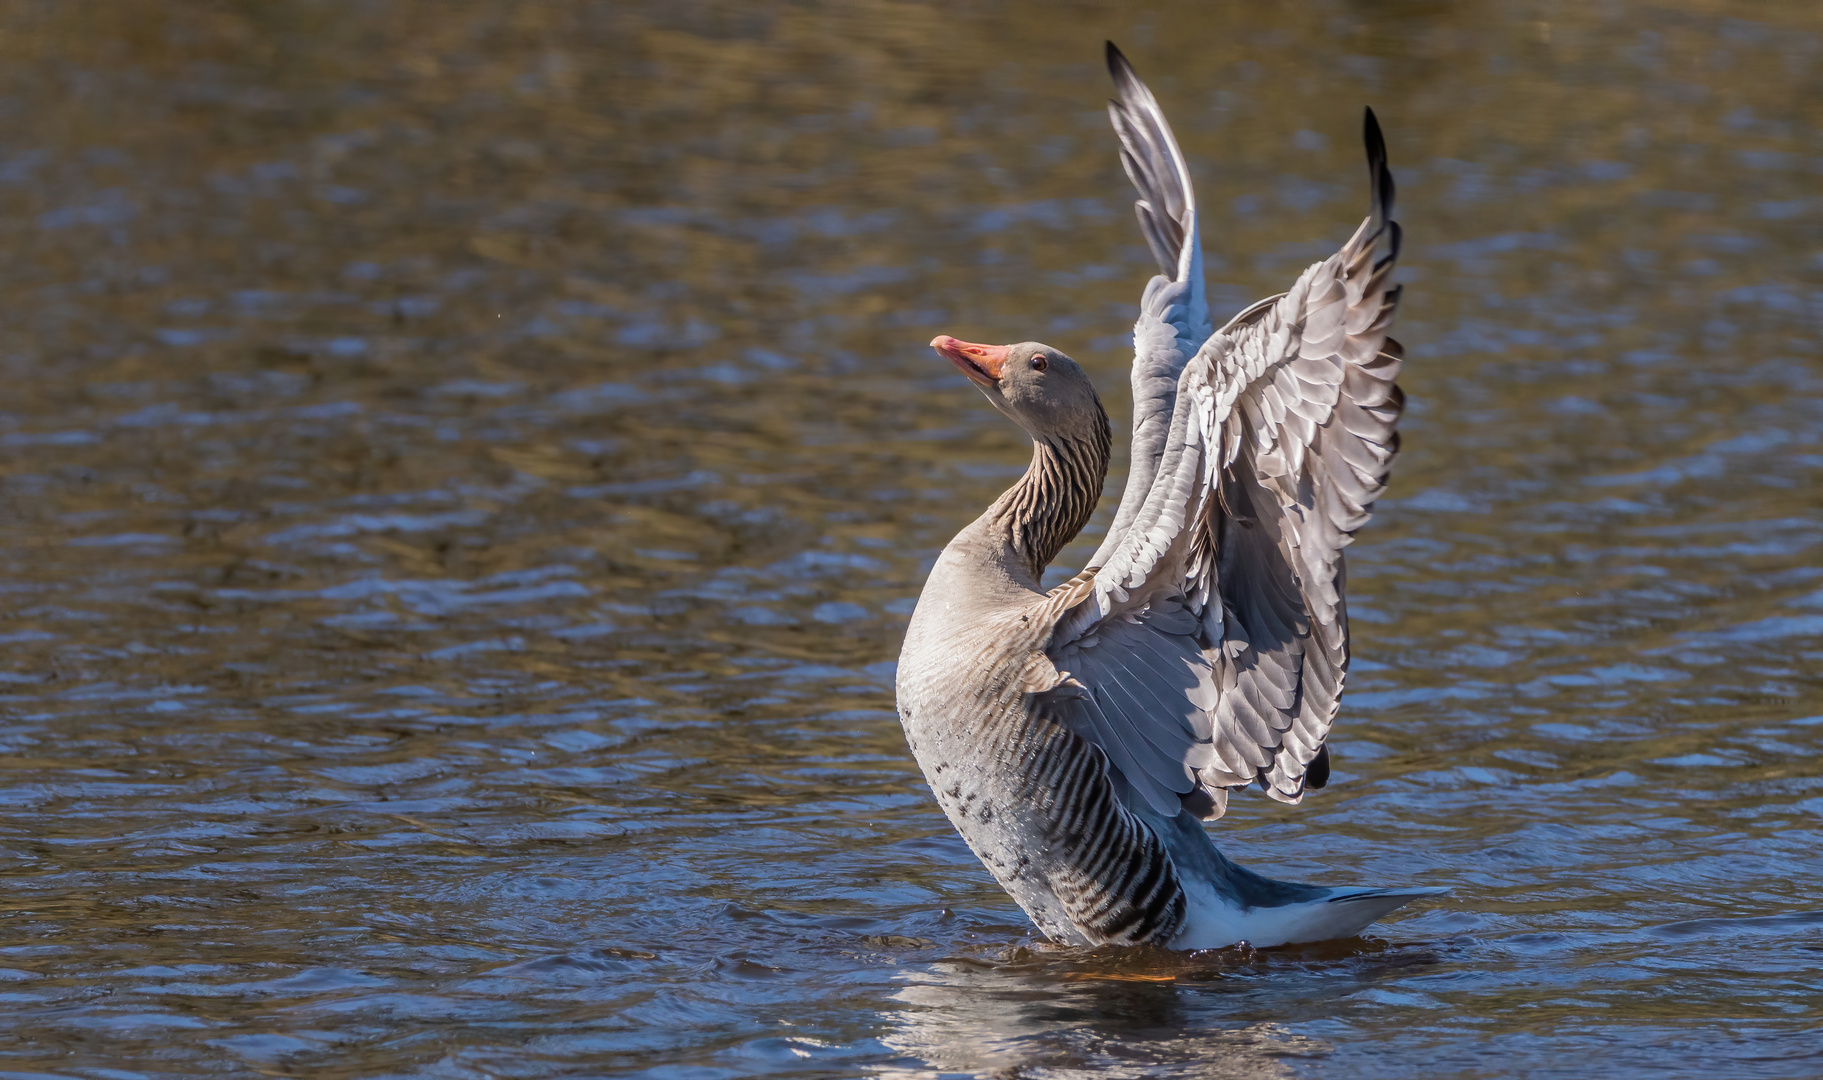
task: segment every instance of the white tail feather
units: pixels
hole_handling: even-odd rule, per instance
[[[1377,920],[1414,899],[1448,894],[1448,887],[1364,888],[1335,888],[1319,899],[1270,907],[1242,908],[1212,892],[1193,898],[1183,928],[1171,944],[1173,948],[1188,949],[1223,948],[1243,942],[1261,948],[1353,937]]]

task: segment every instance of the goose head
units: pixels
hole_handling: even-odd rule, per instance
[[[939,335],[929,344],[977,386],[995,408],[1026,430],[1034,439],[1044,442],[1106,440],[1108,423],[1103,406],[1086,372],[1063,351],[1035,341],[1008,345],[988,345],[965,342],[947,335]]]

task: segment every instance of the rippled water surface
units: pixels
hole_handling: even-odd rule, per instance
[[[297,3],[6,5],[0,20],[0,828],[0,1075],[555,1076],[1803,1077],[1823,1073],[1823,506],[1823,17],[1812,3],[1197,4],[1111,11],[1065,4]],[[1372,103],[1387,126],[1405,225],[1406,448],[1378,517],[1351,552],[1356,671],[1335,735],[1336,780],[1297,808],[1241,796],[1215,830],[1230,855],[1282,878],[1455,887],[1354,942],[1251,954],[1082,953],[1045,947],[949,829],[905,749],[889,695],[898,639],[933,554],[1024,466],[1020,436],[922,345],[934,334],[1054,343],[1090,367],[1124,431],[1127,329],[1149,265],[1103,113],[1102,38],[1121,40],[1171,113],[1200,184],[1213,294],[1225,310],[1272,291],[1348,235],[1366,205],[1358,110]]]

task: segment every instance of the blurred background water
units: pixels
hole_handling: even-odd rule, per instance
[[[1823,13],[1810,3],[1632,2],[1198,4],[248,2],[85,5],[17,1],[0,12],[0,852],[0,1076],[1212,1077],[1805,1076],[1822,1072],[1823,734]],[[1347,943],[1254,954],[1085,953],[1044,948],[938,813],[903,745],[889,695],[898,639],[933,554],[1024,466],[1022,438],[923,345],[933,334],[1051,342],[1086,363],[1124,426],[1128,327],[1149,266],[1103,112],[1102,38],[1124,45],[1173,118],[1199,184],[1213,296],[1224,311],[1273,291],[1348,235],[1365,210],[1359,108],[1372,103],[1388,130],[1405,226],[1406,447],[1380,513],[1350,555],[1356,670],[1334,738],[1336,779],[1299,808],[1242,796],[1215,829],[1231,856],[1282,878],[1454,885],[1455,895]]]

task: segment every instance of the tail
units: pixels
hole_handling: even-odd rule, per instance
[[[1415,899],[1444,895],[1451,890],[1439,887],[1408,887],[1384,888],[1340,887],[1320,890],[1322,898],[1269,906],[1242,907],[1227,897],[1205,896],[1200,904],[1193,901],[1188,906],[1183,928],[1171,944],[1173,948],[1195,949],[1224,947],[1244,942],[1259,948],[1349,938],[1359,934],[1374,922]],[[1186,894],[1194,891],[1186,885]]]
[[[1452,891],[1446,887],[1399,887],[1393,888],[1339,887],[1331,890],[1331,895],[1317,902],[1296,906],[1305,910],[1296,923],[1300,936],[1287,938],[1287,943],[1327,940],[1353,936],[1374,922],[1415,899],[1445,895]]]
[[[1185,891],[1186,913],[1182,927],[1169,946],[1181,949],[1221,948],[1244,942],[1260,948],[1354,937],[1374,922],[1415,899],[1445,895],[1452,891],[1445,887],[1327,887],[1273,880],[1231,862],[1217,850],[1198,820],[1182,812],[1161,831]]]

